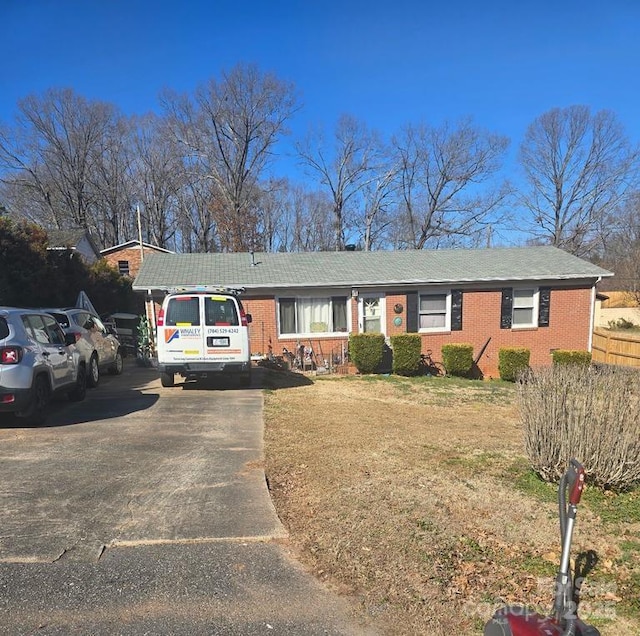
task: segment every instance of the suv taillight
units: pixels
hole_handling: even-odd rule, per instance
[[[164,309],[161,308],[158,313],[156,322],[157,326],[161,327],[164,326]]]
[[[6,347],[0,348],[0,364],[16,364],[20,363],[23,353],[23,349],[20,347]]]

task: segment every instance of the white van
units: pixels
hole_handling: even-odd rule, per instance
[[[243,289],[229,288],[189,287],[169,291],[163,302],[162,307],[157,317],[157,336],[156,340],[158,363],[162,386],[173,387],[175,374],[180,374],[186,379],[204,379],[222,375],[236,375],[243,386],[249,386],[251,381],[251,363],[248,325],[251,321],[251,316],[245,313],[238,295]]]

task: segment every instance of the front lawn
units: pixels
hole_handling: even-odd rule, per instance
[[[479,382],[442,378],[368,377],[317,378],[312,384],[265,392],[265,437],[266,469],[276,509],[290,533],[290,543],[300,561],[316,576],[354,601],[354,612],[386,634],[479,634],[496,606],[504,602],[526,602],[549,612],[559,552],[559,536],[555,490],[536,479],[525,460],[513,385],[501,382]],[[595,561],[583,587],[580,615],[598,626],[603,635],[632,636],[640,632],[640,493],[609,495],[587,490],[577,521],[573,550]]]

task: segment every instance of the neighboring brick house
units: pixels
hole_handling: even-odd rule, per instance
[[[195,285],[244,287],[243,303],[253,319],[250,329],[252,353],[280,355],[284,347],[292,351],[301,344],[312,348],[317,357],[341,356],[346,349],[349,333],[381,332],[388,336],[408,332],[422,335],[423,351],[431,349],[438,360],[443,343],[472,343],[480,371],[487,377],[498,377],[498,350],[505,346],[523,346],[531,349],[531,365],[549,365],[554,348],[591,350],[597,282],[612,273],[554,247],[534,247],[461,250],[349,252],[192,254],[153,254],[146,258],[133,285],[134,290],[145,292],[158,303],[169,288]]]
[[[173,254],[170,250],[162,248],[143,242],[143,250],[140,249],[140,242],[137,240],[132,240],[100,251],[100,256],[123,275],[135,278],[139,271],[143,252],[145,257],[151,254]]]
[[[76,229],[59,230],[52,229],[47,231],[48,243],[47,250],[69,250],[73,253],[78,253],[86,263],[91,264],[97,261],[100,257],[100,252],[88,231],[81,228],[74,228]]]

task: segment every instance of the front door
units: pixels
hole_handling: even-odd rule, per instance
[[[384,296],[377,294],[362,294],[359,299],[359,331],[362,333],[385,333],[384,316]]]

